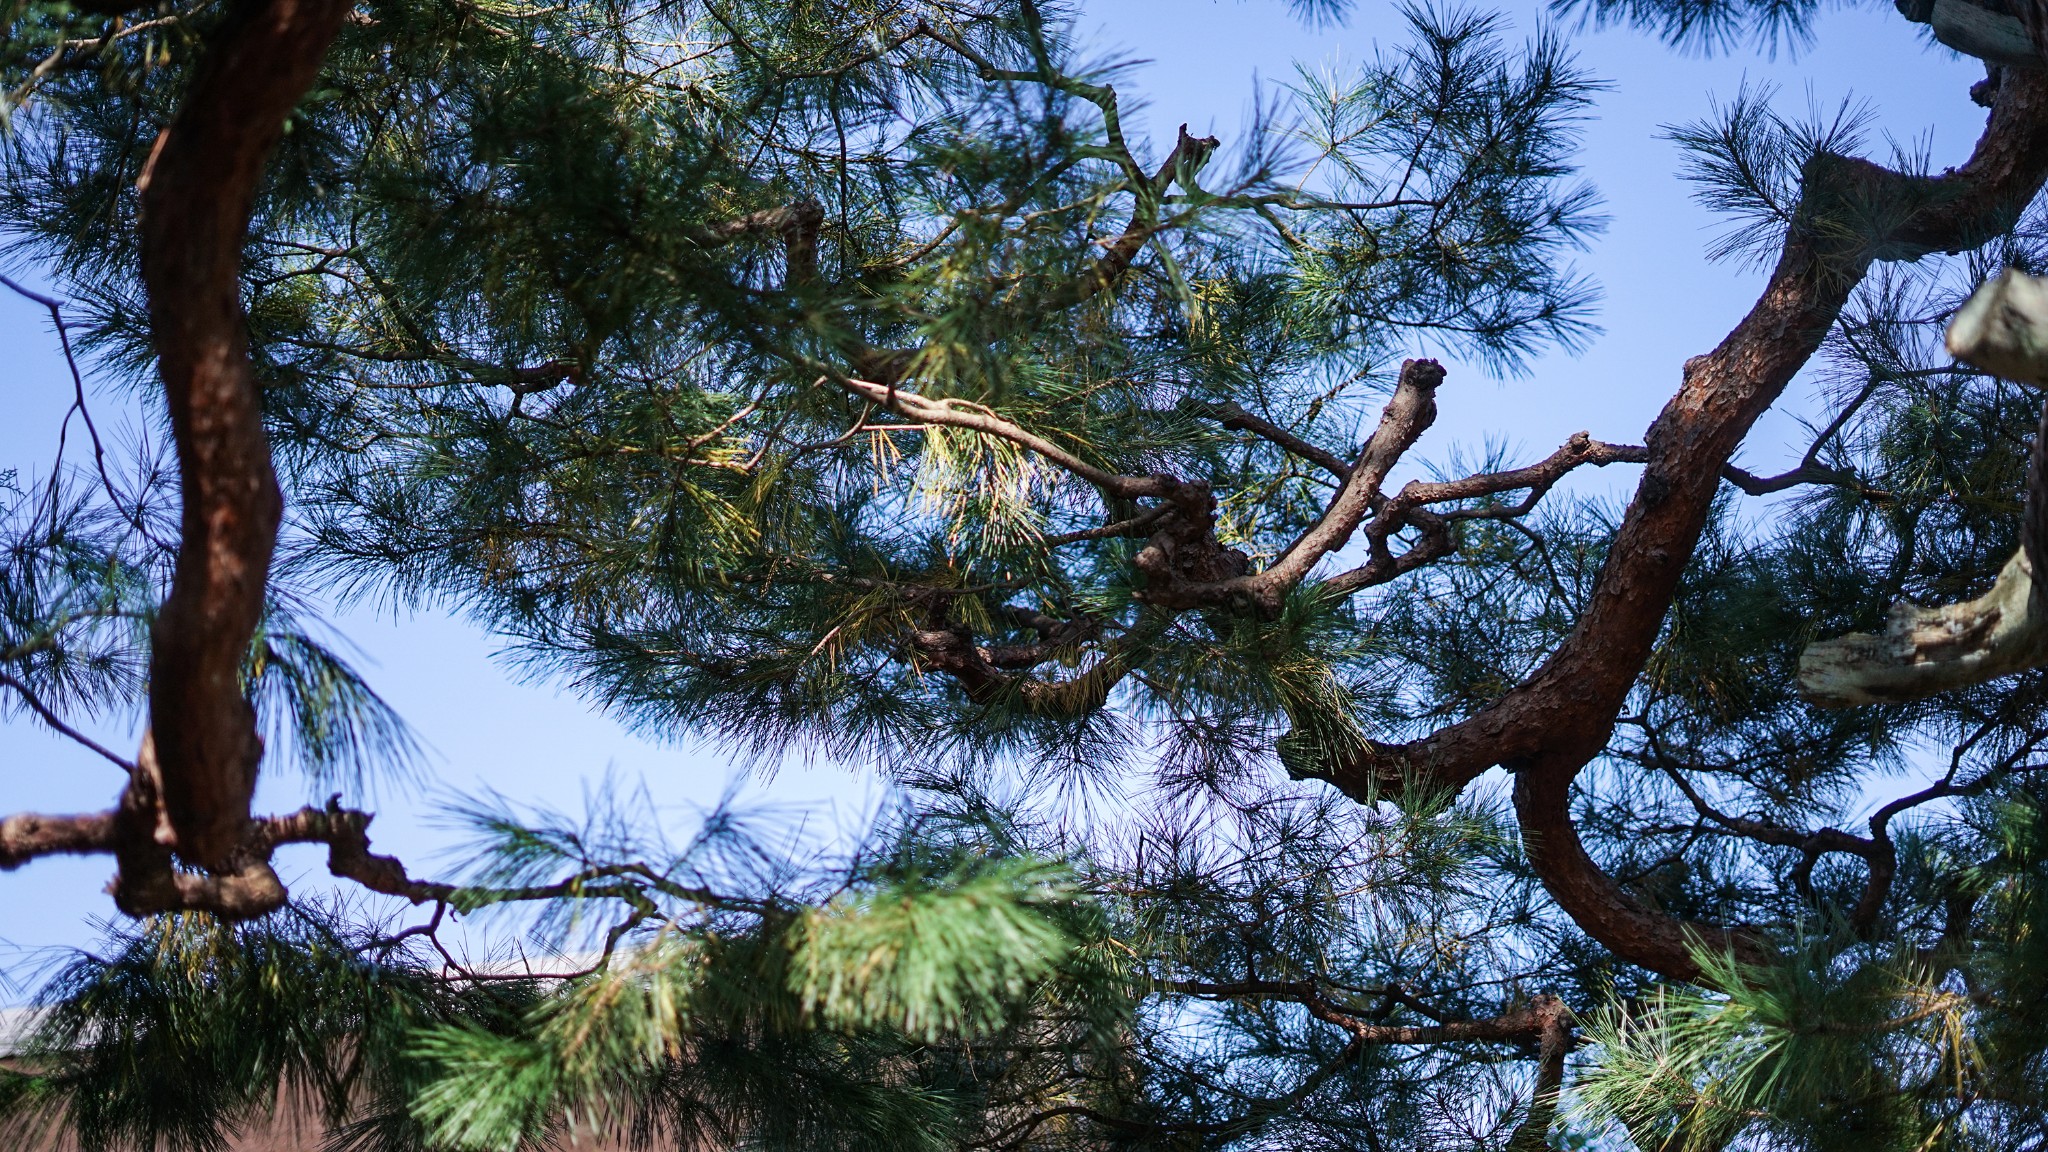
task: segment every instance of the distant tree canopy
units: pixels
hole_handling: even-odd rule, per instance
[[[1116,70],[1093,67],[1066,10],[1031,0],[166,0],[11,5],[0,227],[80,371],[129,381],[159,418],[160,451],[106,452],[79,381],[68,466],[8,484],[0,594],[0,700],[116,763],[126,780],[108,811],[0,820],[0,867],[59,853],[111,854],[129,928],[49,981],[37,1029],[0,1075],[3,1130],[110,1147],[205,1150],[284,1101],[310,1101],[336,1150],[506,1149],[602,1137],[650,1147],[957,1148],[2040,1149],[2048,1138],[2048,689],[2028,621],[2048,510],[2038,373],[1942,350],[1944,326],[1988,276],[2048,264],[2037,200],[2048,164],[2048,11],[1940,2],[1902,12],[1988,60],[1986,129],[1969,157],[1870,159],[1857,122],[1795,122],[1748,95],[1675,135],[1703,197],[1732,221],[1720,253],[1772,269],[1753,310],[1699,357],[1640,445],[1577,435],[1537,462],[1493,458],[1394,489],[1388,479],[1466,381],[1443,361],[1503,370],[1591,338],[1596,292],[1571,263],[1602,217],[1574,162],[1575,130],[1598,87],[1553,32],[1516,45],[1471,9],[1406,9],[1406,33],[1346,78],[1303,75],[1238,139],[1136,137]],[[338,595],[459,608],[516,643],[530,664],[647,731],[873,767],[901,788],[867,841],[813,863],[727,810],[680,844],[623,788],[577,820],[480,801],[474,866],[442,881],[375,851],[351,793],[410,760],[408,730],[314,628],[315,603]],[[1582,7],[1683,46],[1726,49],[1811,34],[1803,0],[1633,0]],[[1756,477],[1730,458],[1800,372],[1826,402],[1798,468]],[[449,949],[448,917],[495,911],[560,950],[557,971],[504,970]],[[324,844],[348,898],[293,900],[269,862],[286,843]],[[287,765],[330,800],[288,814],[252,812],[255,779]],[[1580,497],[1565,478],[1592,467],[1639,477],[1625,507]],[[91,743],[86,719],[146,715],[139,752]]]

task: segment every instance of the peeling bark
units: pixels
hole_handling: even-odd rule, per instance
[[[1952,319],[1945,335],[1945,346],[1952,356],[1998,376],[2048,386],[2048,281],[2011,269],[1979,287]]]
[[[1810,702],[1827,708],[1906,701],[1980,683],[2048,662],[2048,613],[2041,612],[2028,558],[2023,548],[2006,563],[1992,589],[1981,598],[1958,604],[1928,608],[1901,601],[1892,608],[1885,630],[1879,634],[1851,634],[1809,645],[1799,664],[1799,687]]]
[[[1810,645],[1801,656],[1798,684],[1808,701],[1826,708],[1909,701],[2048,664],[2048,593],[2033,579],[2048,554],[2048,405],[2044,407],[2030,455],[2021,547],[2004,566],[1990,591],[1972,601],[1932,608],[1901,602],[1893,606],[1883,632],[1849,634]],[[2003,377],[2039,384],[2048,383],[2048,281],[2009,270],[1979,288],[1953,319],[1946,334],[1947,348],[1956,358]]]

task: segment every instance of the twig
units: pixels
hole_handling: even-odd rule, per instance
[[[136,765],[93,740],[68,724],[53,710],[46,705],[28,685],[8,673],[0,672],[0,684],[14,689],[33,710],[53,729],[101,756],[132,775],[136,770]]]
[[[59,300],[33,291],[0,273],[0,285],[46,308],[50,314],[74,388],[74,399],[60,427],[58,458],[53,468],[61,465],[64,441],[71,413],[75,412],[82,417],[93,446],[96,470],[104,489],[117,509],[122,503],[113,486],[105,464],[105,449],[87,405],[82,375],[68,336],[68,327],[62,315],[62,305]],[[138,508],[130,514],[131,523],[147,537],[148,533]],[[54,531],[55,527],[56,486],[53,479],[51,499]]]

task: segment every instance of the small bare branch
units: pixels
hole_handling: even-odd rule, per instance
[[[884,384],[848,377],[828,377],[845,389],[882,408],[912,421],[973,431],[1015,443],[1115,497],[1128,500],[1166,497],[1178,483],[1167,476],[1124,476],[1092,465],[1070,452],[1000,416],[981,404],[953,398],[933,399]]]
[[[1294,455],[1318,465],[1341,481],[1350,476],[1351,466],[1335,454],[1312,443],[1274,423],[1250,413],[1234,402],[1209,406],[1208,413],[1228,430],[1250,432]]]
[[[1555,996],[1539,996],[1492,1018],[1479,1020],[1450,1020],[1424,1025],[1400,1025],[1372,1022],[1365,1014],[1328,998],[1316,980],[1283,981],[1251,980],[1224,983],[1170,980],[1156,982],[1163,991],[1211,999],[1275,999],[1302,1004],[1318,1019],[1344,1029],[1361,1043],[1399,1045],[1476,1041],[1538,1043],[1562,1021],[1569,1021],[1569,1010]]]
[[[1048,547],[1056,547],[1078,542],[1121,537],[1142,537],[1146,529],[1157,523],[1172,511],[1172,505],[1161,504],[1134,517],[1093,528],[1045,537],[1043,543]]]
[[[0,671],[0,684],[13,689],[34,712],[51,728],[131,774],[135,771],[136,765],[101,745],[73,727],[51,708],[25,683],[11,675]]]

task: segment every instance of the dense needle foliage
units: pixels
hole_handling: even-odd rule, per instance
[[[369,0],[354,9],[270,165],[242,263],[251,350],[289,510],[268,612],[244,675],[270,746],[321,794],[412,763],[403,724],[318,636],[311,593],[457,607],[516,643],[529,665],[651,733],[711,735],[747,758],[816,753],[886,774],[901,795],[869,837],[843,856],[812,855],[724,810],[678,848],[619,790],[582,820],[479,805],[472,868],[423,912],[353,896],[231,925],[197,913],[140,921],[50,979],[37,1031],[0,1074],[6,1132],[67,1131],[86,1146],[204,1150],[279,1106],[318,1116],[334,1149],[523,1148],[572,1139],[771,1149],[1109,1147],[2038,1149],[2048,1137],[2048,811],[2048,680],[2038,671],[1915,703],[1821,711],[1796,691],[1806,642],[1879,624],[1893,601],[1949,602],[1982,592],[2017,546],[2035,391],[1952,362],[1939,334],[1970,289],[2003,265],[2048,266],[2035,211],[1970,251],[1822,272],[1857,283],[1807,369],[1824,409],[1797,475],[1726,485],[1629,699],[1573,793],[1572,825],[1628,901],[1698,925],[1694,980],[1617,958],[1545,888],[1498,776],[1461,791],[1355,783],[1339,767],[1484,711],[1575,635],[1615,542],[1618,511],[1538,476],[1372,495],[1325,541],[1400,404],[1436,383],[1410,353],[1501,371],[1592,338],[1597,293],[1570,262],[1602,217],[1572,153],[1597,85],[1553,32],[1519,43],[1477,9],[1420,7],[1363,67],[1274,89],[1244,139],[1134,139],[1119,72],[1072,38],[1069,12],[1027,0]],[[232,3],[171,0],[122,20],[21,0],[8,7],[0,227],[10,260],[57,283],[83,364],[154,396],[134,186]],[[172,468],[146,444],[134,465],[95,460],[7,484],[0,589],[0,701],[45,725],[134,711],[178,533]],[[1855,122],[1792,123],[1750,93],[1675,135],[1736,259],[1888,228],[1912,206],[1816,193],[1831,164],[1869,150]],[[1804,35],[1813,4],[1634,1],[1587,11],[1707,48]],[[458,954],[441,934],[452,917],[538,941],[538,969]],[[1652,450],[1579,445],[1571,462],[1634,467]]]

